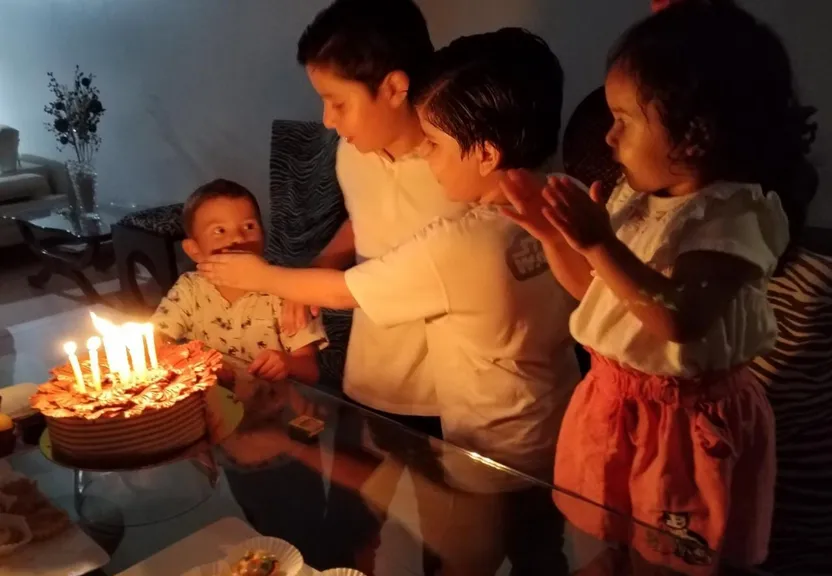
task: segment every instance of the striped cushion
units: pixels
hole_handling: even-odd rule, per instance
[[[347,217],[346,211],[335,173],[335,155],[338,137],[319,123],[277,120],[272,125],[270,167],[270,229],[265,257],[271,262],[293,267],[307,265],[324,248]],[[319,356],[323,384],[340,389],[347,343],[351,322],[351,312],[326,310],[324,314],[324,324],[331,343]]]
[[[778,466],[773,533],[769,557],[765,567],[776,574],[792,575],[811,574],[832,574],[832,431],[832,257],[802,248],[781,274],[772,281],[769,290],[769,299],[777,313],[779,332],[775,350],[754,362],[753,370],[765,385],[776,417]]]

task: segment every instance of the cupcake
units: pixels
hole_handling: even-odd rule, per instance
[[[0,413],[0,458],[7,456],[13,452],[16,442],[16,437],[14,431],[14,424],[11,418],[7,415],[3,413]]]

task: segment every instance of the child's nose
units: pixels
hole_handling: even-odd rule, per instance
[[[245,241],[245,230],[240,227],[234,229],[234,232],[232,238],[232,243],[239,243]]]
[[[322,121],[324,125],[327,129],[332,130],[336,128],[334,117],[333,113],[329,109],[326,105],[324,108]]]
[[[617,138],[616,129],[615,125],[605,134],[605,140],[606,144],[612,148],[615,148],[617,143]]]

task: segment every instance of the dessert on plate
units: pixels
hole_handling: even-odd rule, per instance
[[[253,550],[248,552],[237,562],[232,567],[232,576],[281,576],[280,564],[276,556],[266,551],[260,550]]]

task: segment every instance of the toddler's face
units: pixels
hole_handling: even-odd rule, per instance
[[[402,107],[407,107],[407,86],[391,80],[392,75],[384,81],[375,96],[363,83],[343,78],[327,67],[310,65],[305,68],[310,81],[323,102],[323,123],[327,128],[336,130],[342,138],[353,145],[362,153],[381,151],[398,137]],[[403,76],[399,76],[398,80],[404,81]]]
[[[192,237],[187,239],[182,246],[193,260],[198,262],[212,254],[236,247],[262,256],[264,245],[264,236],[257,209],[248,198],[230,198],[220,197],[205,201],[194,214]]]
[[[614,118],[614,123],[606,137],[607,144],[612,147],[615,160],[620,163],[628,183],[634,190],[644,193],[666,192],[673,195],[680,195],[696,190],[696,177],[693,170],[675,159],[684,155],[684,151],[676,150],[662,121],[660,113],[654,103],[641,101],[637,84],[627,72],[617,65],[608,72],[605,84],[606,100]]]

